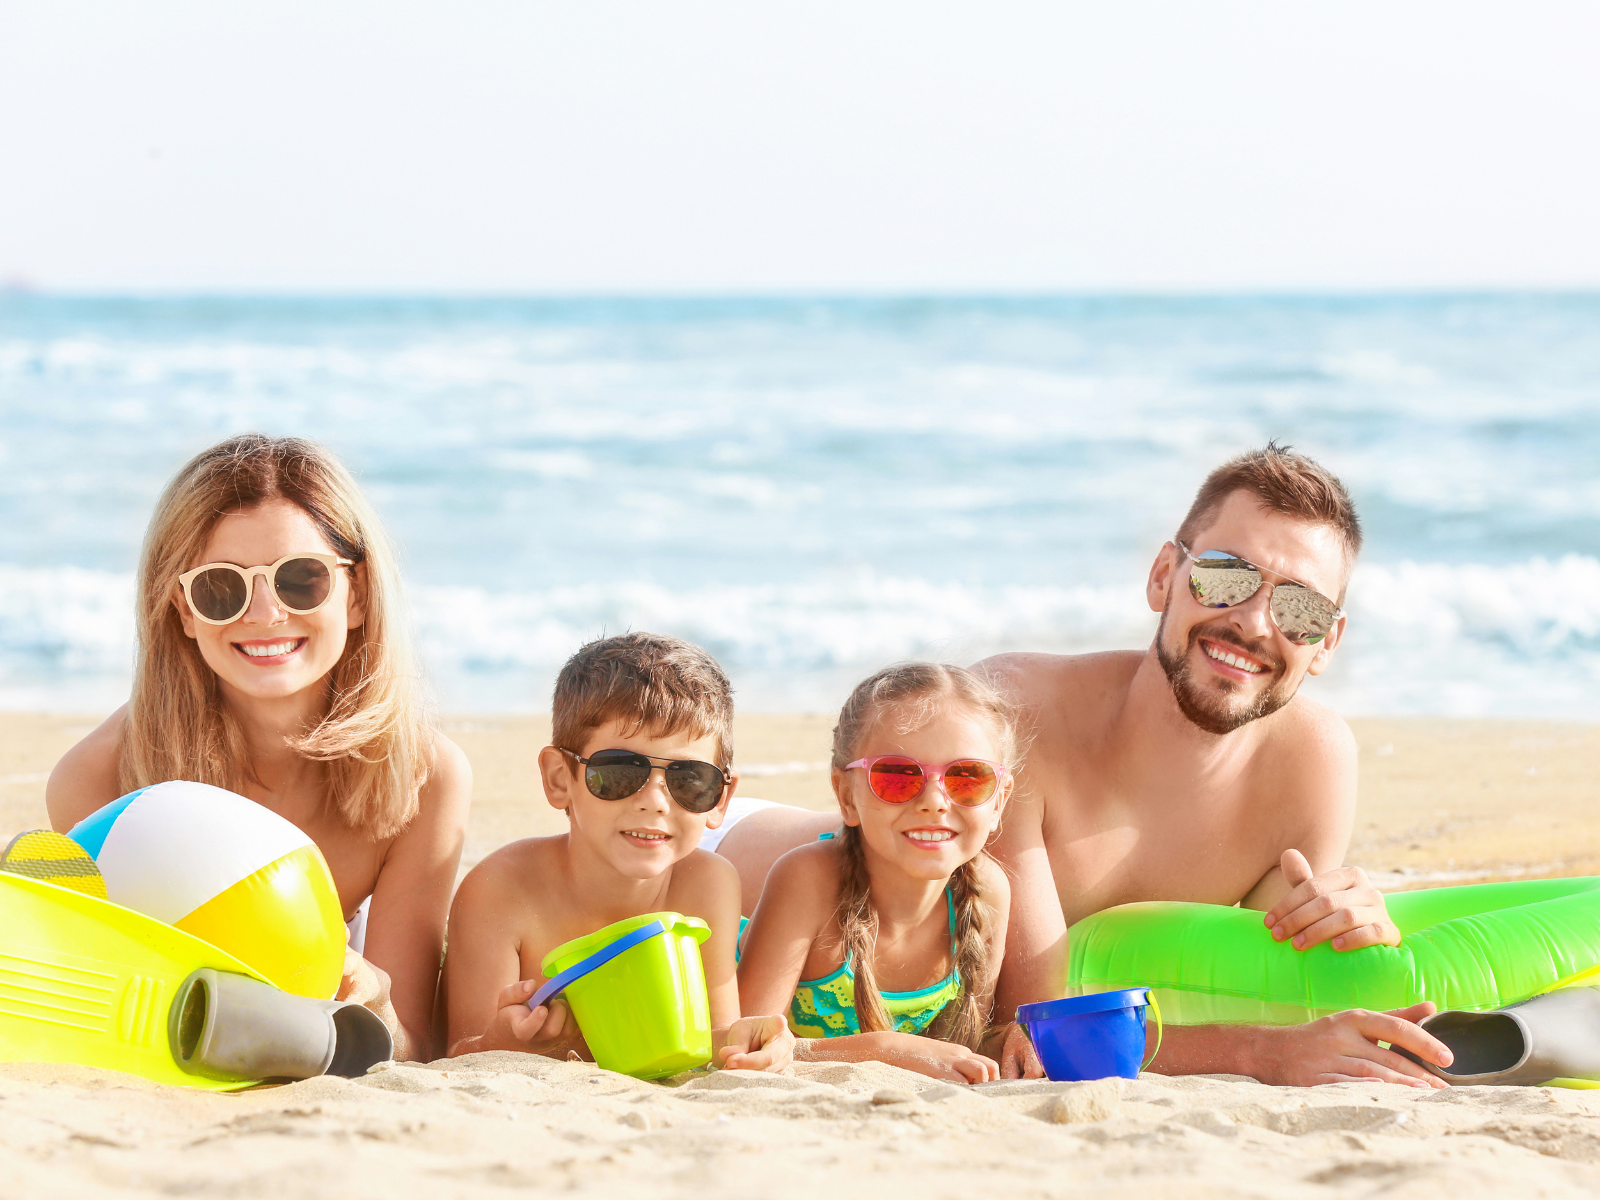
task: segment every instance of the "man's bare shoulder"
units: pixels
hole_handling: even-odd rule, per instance
[[[1302,695],[1275,715],[1283,719],[1274,721],[1269,740],[1275,754],[1301,753],[1307,760],[1323,765],[1333,762],[1354,762],[1358,753],[1354,735],[1346,721],[1327,706]]]
[[[1045,705],[1058,709],[1065,701],[1074,708],[1087,702],[1102,703],[1107,694],[1126,693],[1144,653],[1128,650],[1069,655],[1023,652],[998,655],[977,663],[972,669],[987,678],[1017,702],[1026,706]]]
[[[1268,726],[1254,774],[1273,779],[1275,790],[1281,785],[1322,784],[1348,778],[1353,780],[1357,764],[1357,746],[1353,733],[1343,718],[1326,706],[1302,695],[1267,720]]]

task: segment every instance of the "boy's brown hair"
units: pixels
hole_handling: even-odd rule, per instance
[[[1198,552],[1212,547],[1193,546],[1193,538],[1209,524],[1228,497],[1238,490],[1249,491],[1266,510],[1335,529],[1345,546],[1346,574],[1359,554],[1364,536],[1350,496],[1338,478],[1311,459],[1271,440],[1265,448],[1238,455],[1213,470],[1202,484],[1176,536]]]
[[[586,734],[613,720],[651,737],[686,732],[695,737],[713,736],[718,744],[718,766],[726,769],[731,765],[733,704],[731,683],[710,653],[680,638],[642,632],[633,632],[589,642],[573,655],[562,668],[555,685],[552,709],[552,741],[556,747],[579,753]]]

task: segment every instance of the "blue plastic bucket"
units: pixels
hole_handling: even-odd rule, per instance
[[[1152,1002],[1148,988],[1140,987],[1018,1006],[1015,1020],[1026,1030],[1051,1081],[1080,1081],[1113,1077],[1136,1078],[1146,1058],[1145,1010]]]

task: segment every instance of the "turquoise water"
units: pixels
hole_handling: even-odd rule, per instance
[[[1369,531],[1368,550],[1351,586],[1351,635],[1314,692],[1343,711],[1600,717],[1600,297],[1500,295],[1408,298],[547,300],[384,299],[83,299],[0,295],[0,705],[105,708],[125,693],[131,655],[131,577],[145,520],[164,479],[193,451],[246,428],[314,437],[334,447],[358,473],[403,549],[418,635],[440,705],[453,710],[542,709],[559,662],[586,638],[631,627],[678,632],[714,649],[750,707],[828,709],[873,666],[912,654],[967,660],[1002,649],[1076,650],[1144,644],[1154,626],[1141,598],[1144,573],[1207,470],[1225,456],[1275,436],[1321,458],[1351,486]]]

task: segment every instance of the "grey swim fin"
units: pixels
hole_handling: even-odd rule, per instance
[[[1537,1085],[1559,1079],[1600,1080],[1600,986],[1583,986],[1554,991],[1493,1012],[1443,1011],[1421,1021],[1419,1025],[1450,1048],[1455,1058],[1448,1070],[1427,1062],[1397,1046],[1392,1048],[1453,1085]]]
[[[239,974],[200,968],[181,984],[170,1010],[169,1035],[175,1060],[188,1073],[218,1080],[301,1079],[326,1074],[353,1077],[364,1075],[369,1067],[392,1056],[392,1037],[380,1018],[359,1004],[301,998]]]

